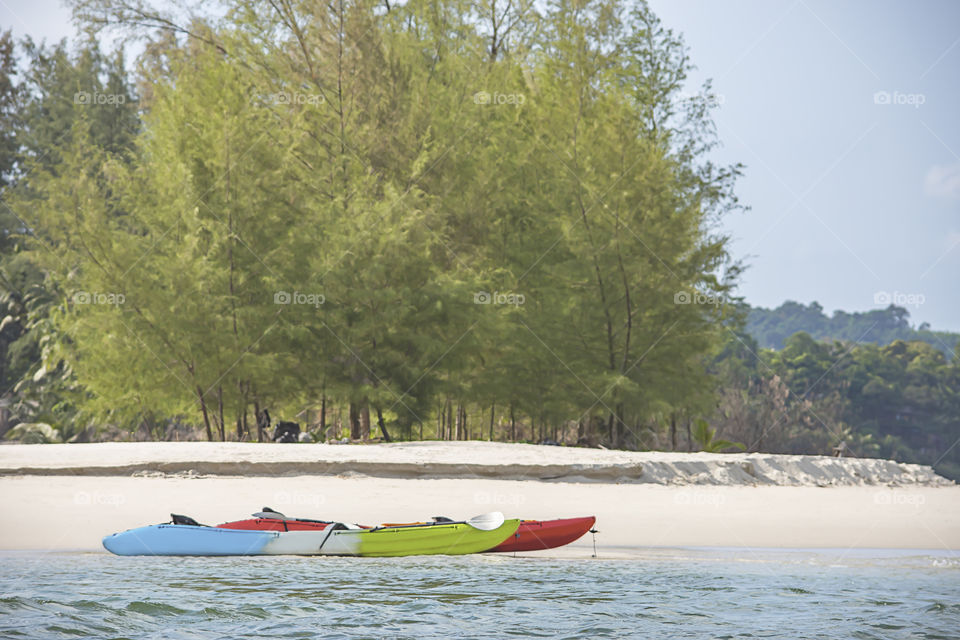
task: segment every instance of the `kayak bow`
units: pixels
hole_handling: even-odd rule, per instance
[[[540,521],[532,520],[523,520],[515,535],[489,551],[496,552],[509,552],[543,550],[559,547],[573,542],[592,529],[596,519],[594,516]]]

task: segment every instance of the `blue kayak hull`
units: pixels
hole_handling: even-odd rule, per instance
[[[208,556],[243,555],[260,555],[267,544],[278,537],[279,532],[273,531],[239,530],[211,527],[184,525],[161,524],[136,528],[104,537],[102,543],[107,550],[118,555],[185,555]]]

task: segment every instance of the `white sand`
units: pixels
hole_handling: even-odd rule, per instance
[[[599,552],[605,556],[640,553],[647,546],[825,547],[847,549],[877,548],[960,549],[960,487],[881,488],[877,487],[670,487],[636,484],[568,483],[451,479],[391,479],[336,476],[169,478],[82,476],[9,476],[0,478],[0,491],[5,513],[0,549],[101,550],[101,536],[128,528],[168,520],[170,511],[192,516],[209,524],[240,518],[267,505],[293,516],[361,522],[406,521],[440,515],[467,517],[493,509],[514,517],[545,518],[596,514]],[[590,535],[569,548],[537,554],[589,556]]]
[[[357,473],[380,477],[411,478],[481,478],[645,483],[668,485],[696,485],[861,486],[865,485],[942,486],[953,484],[936,475],[930,467],[883,460],[761,454],[721,454],[611,451],[595,449],[482,442],[433,442],[429,441],[372,445],[278,444],[185,442],[181,443],[114,443],[0,446],[0,475],[129,475],[137,471],[186,472],[223,475],[260,476]]]
[[[498,509],[509,516],[542,519],[593,514],[598,517],[597,542],[602,555],[635,555],[650,547],[708,546],[864,549],[868,548],[910,548],[954,551],[960,548],[960,488],[923,467],[886,461],[761,454],[728,455],[632,452],[476,442],[428,442],[368,446],[216,443],[122,443],[0,446],[0,497],[4,510],[0,549],[101,550],[100,539],[111,532],[168,520],[170,512],[187,514],[207,524],[242,518],[266,505],[294,516],[368,523],[417,520],[435,516],[466,517]],[[592,551],[590,536],[569,547],[537,554],[588,556]],[[190,478],[188,471],[211,475]]]

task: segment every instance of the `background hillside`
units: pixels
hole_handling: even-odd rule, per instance
[[[816,302],[812,302],[808,305],[792,301],[787,301],[775,309],[751,307],[747,315],[746,330],[763,348],[782,349],[789,337],[798,331],[802,331],[819,340],[835,340],[886,345],[896,340],[925,342],[942,351],[950,358],[957,347],[960,334],[934,330],[926,323],[914,327],[909,323],[910,313],[906,308],[891,304],[884,309],[849,313],[838,309],[831,316],[824,313],[823,307]]]

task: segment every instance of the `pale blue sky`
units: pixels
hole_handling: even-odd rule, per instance
[[[729,218],[724,227],[734,237],[733,254],[750,263],[741,291],[752,305],[775,306],[786,299],[820,302],[828,311],[840,308],[850,311],[874,308],[874,293],[917,294],[908,306],[914,323],[929,321],[934,328],[960,330],[960,89],[960,3],[951,1],[891,1],[651,0],[664,23],[684,34],[700,79],[711,77],[723,103],[714,115],[724,147],[718,157],[748,165],[737,192],[752,211]],[[908,102],[913,94],[921,105],[875,103],[877,91]]]
[[[751,211],[727,218],[723,229],[733,237],[732,253],[749,264],[740,291],[752,305],[772,307],[787,299],[819,302],[827,309],[866,310],[886,304],[875,304],[875,293],[900,294],[915,324],[926,321],[935,328],[960,331],[960,58],[960,3],[949,0],[830,1],[826,0],[650,0],[666,25],[683,33],[698,70],[695,85],[709,76],[722,103],[714,114],[724,147],[716,154],[719,160],[747,165],[737,192]],[[68,12],[55,0],[0,0],[0,28],[13,27],[15,34],[55,40],[72,34]]]

